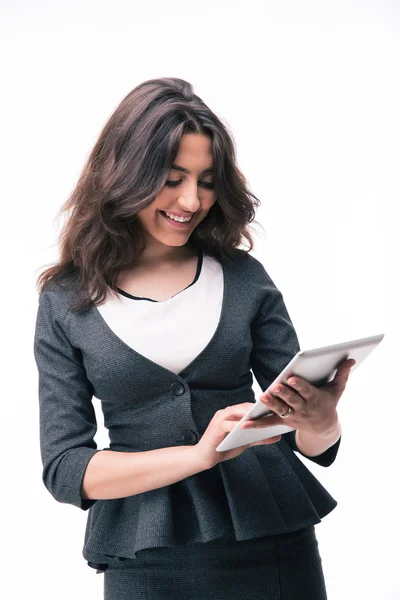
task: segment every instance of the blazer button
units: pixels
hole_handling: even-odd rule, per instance
[[[185,445],[194,445],[198,442],[198,438],[197,434],[193,431],[192,430],[188,430],[182,437],[182,439]]]
[[[179,396],[185,393],[185,389],[182,383],[178,382],[174,382],[170,387],[170,391],[176,396]]]

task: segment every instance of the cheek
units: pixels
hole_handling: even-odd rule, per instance
[[[159,227],[159,223],[158,219],[156,215],[152,213],[151,214],[147,211],[137,215],[137,220],[140,227],[143,231],[149,234],[153,234]]]
[[[147,208],[143,210],[138,213],[137,217],[139,221],[144,224],[151,225],[159,215],[159,210],[154,201],[150,206],[146,207]]]

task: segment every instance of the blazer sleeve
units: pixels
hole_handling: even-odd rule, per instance
[[[300,349],[299,341],[286,307],[282,294],[268,276],[266,293],[262,304],[252,324],[252,334],[253,346],[250,358],[251,368],[258,383],[264,392]],[[310,456],[303,454],[297,446],[295,438],[295,430],[282,435],[282,439],[295,451],[321,466],[330,466],[336,458],[341,439],[321,454],[316,456]]]
[[[51,292],[42,292],[39,297],[39,303],[36,320],[34,339],[34,355],[38,370],[39,415],[40,427],[40,447],[43,470],[42,478],[45,486],[57,501],[71,504],[85,510],[89,509],[97,500],[81,498],[82,480],[89,460],[98,450],[94,438],[97,428],[96,418],[92,402],[93,390],[77,350],[72,347],[64,330],[65,310],[60,310],[60,302],[57,302],[57,295]]]

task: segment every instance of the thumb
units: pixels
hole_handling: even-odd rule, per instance
[[[336,388],[343,389],[345,388],[348,379],[352,368],[356,363],[355,359],[347,359],[341,363],[338,368],[334,378],[331,382],[332,386]]]

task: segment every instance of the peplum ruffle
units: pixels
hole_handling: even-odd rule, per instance
[[[240,541],[288,532],[316,524],[338,504],[294,453],[284,439],[276,444],[249,448],[239,456],[169,486],[125,498],[112,500],[97,500],[89,510],[83,551],[83,555],[91,567],[103,570],[111,563],[134,558],[142,550],[149,548],[206,543],[217,539]]]

